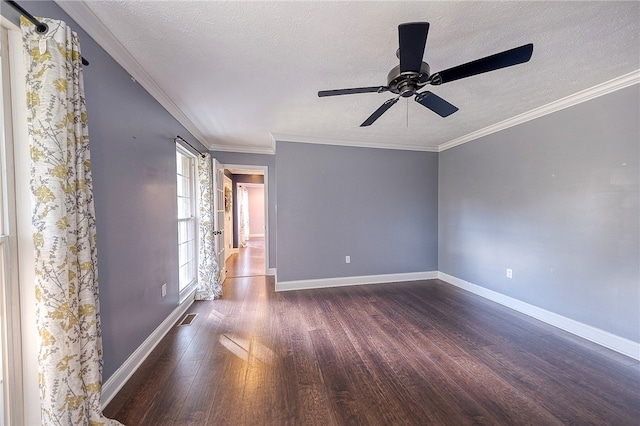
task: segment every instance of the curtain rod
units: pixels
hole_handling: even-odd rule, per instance
[[[36,31],[42,34],[46,33],[49,29],[47,25],[37,20],[35,17],[14,1],[8,0],[2,0],[5,2],[17,11],[22,15],[28,20],[36,26]],[[81,57],[82,63],[84,66],[88,66],[89,62],[83,57]]]
[[[201,155],[203,159],[204,157],[205,159],[205,153],[203,153],[199,150],[197,149],[193,146],[187,141],[183,138],[180,136],[178,134],[174,140],[179,140],[185,143],[186,144]]]

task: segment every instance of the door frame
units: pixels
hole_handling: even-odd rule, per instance
[[[233,224],[235,220],[234,216],[231,211],[227,212],[226,205],[226,192],[224,193],[225,199],[224,222],[225,224],[224,228],[225,258],[225,263],[232,254],[237,253],[237,249],[233,249]],[[226,190],[228,181],[232,191],[233,184],[231,179],[225,174],[223,177],[223,190],[227,191]],[[231,222],[231,233],[227,227],[227,217]],[[230,237],[231,247],[227,247],[227,237]]]
[[[264,208],[265,230],[265,275],[274,275],[272,268],[270,268],[270,252],[269,248],[270,234],[269,209],[269,200],[268,195],[269,191],[268,166],[267,166],[232,164],[222,164],[223,169],[237,169],[250,171],[263,172],[255,174],[262,174],[264,178]]]
[[[214,252],[215,260],[218,264],[220,276],[220,281],[224,282],[226,278],[226,270],[225,265],[226,259],[225,252],[226,248],[224,234],[226,228],[224,219],[226,214],[224,204],[224,171],[225,167],[215,158],[211,157],[212,172],[213,178],[213,208]]]

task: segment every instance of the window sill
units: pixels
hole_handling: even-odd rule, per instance
[[[195,298],[195,293],[198,286],[198,282],[194,281],[193,283],[189,285],[179,293],[179,304],[181,305],[186,301],[193,301]]]

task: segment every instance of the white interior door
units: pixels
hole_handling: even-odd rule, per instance
[[[225,224],[224,197],[224,170],[220,163],[213,157],[212,162],[214,185],[214,207],[214,245],[215,255],[220,271],[221,283],[225,280],[226,276],[225,259],[225,246],[224,242]]]

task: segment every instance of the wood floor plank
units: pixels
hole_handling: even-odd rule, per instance
[[[357,391],[349,380],[349,376],[346,370],[349,367],[343,363],[338,355],[339,351],[332,340],[332,336],[326,330],[312,330],[310,334],[314,347],[314,351],[322,368],[321,372],[323,385],[325,385],[329,394],[329,403],[338,424],[358,424],[360,425],[371,424],[371,421],[366,417],[366,413],[360,406],[357,401],[358,396]]]
[[[321,368],[314,350],[309,328],[304,319],[306,311],[300,307],[299,297],[305,298],[309,296],[302,296],[300,292],[293,292],[279,298],[285,308],[281,313],[286,315],[287,321],[280,321],[289,339],[289,347],[292,353],[294,364],[293,373],[295,377],[287,384],[298,389],[299,404],[298,411],[298,418],[304,425],[334,425],[339,424],[329,403],[329,396],[321,375]]]
[[[607,421],[618,418],[618,413],[629,412],[635,410],[635,417],[640,419],[640,413],[633,405],[635,398],[628,399],[623,395],[618,394],[619,388],[640,389],[640,383],[636,377],[625,375],[617,375],[611,370],[596,383],[588,379],[594,371],[588,357],[580,356],[570,345],[552,344],[549,339],[562,342],[549,335],[540,336],[524,333],[531,329],[513,321],[501,321],[501,333],[496,336],[506,342],[511,343],[515,340],[522,349],[521,354],[525,353],[531,356],[522,361],[521,357],[517,362],[525,362],[529,365],[544,371],[549,378],[549,382],[557,383],[563,390],[562,394],[569,394],[575,392],[581,392],[583,401],[600,421]],[[505,333],[510,330],[513,334],[507,338]],[[489,313],[494,316],[497,311],[493,310]],[[602,364],[598,364],[598,370],[602,370]],[[618,420],[624,422],[624,418]]]
[[[415,325],[399,319],[396,310],[384,313],[385,320],[392,324],[399,323],[405,325],[402,330],[397,330],[404,335],[403,341],[408,345],[407,350],[413,352],[424,352],[427,358],[434,361],[434,367],[446,373],[446,380],[458,384],[471,399],[480,407],[485,407],[484,413],[476,414],[478,423],[483,419],[493,424],[502,423],[508,423],[512,424],[515,419],[520,418],[524,412],[528,412],[531,420],[538,424],[554,424],[550,415],[540,415],[513,388],[507,386],[489,369],[474,361],[474,352],[466,352],[455,345],[447,336],[436,329],[427,330],[425,326]]]
[[[381,357],[370,350],[378,345],[376,333],[371,331],[358,328],[354,329],[350,310],[345,308],[340,302],[349,294],[343,293],[336,297],[332,298],[329,305],[326,309],[325,315],[332,318],[334,325],[331,330],[335,343],[341,350],[342,362],[348,365],[346,373],[350,382],[367,384],[364,386],[360,386],[355,390],[361,400],[371,400],[384,401],[384,404],[374,404],[367,409],[367,416],[385,424],[400,424],[407,423],[411,419],[404,413],[408,400],[398,398],[390,387],[388,382],[378,377],[378,373],[388,369]],[[414,414],[413,420],[417,419]]]
[[[109,405],[104,413],[129,425],[410,425],[417,424],[454,425],[477,424],[602,424],[635,425],[640,417],[640,372],[637,362],[599,347],[476,296],[434,280],[416,282],[275,293],[272,277],[227,278],[222,300],[195,302],[188,311],[199,313],[193,326],[173,328]]]
[[[379,316],[375,323],[379,327],[372,327],[368,323],[364,328],[356,325],[360,323],[356,318],[350,325],[354,332],[352,336],[360,343],[362,352],[373,361],[373,370],[380,379],[386,395],[391,394],[398,398],[400,409],[412,407],[410,421],[401,423],[407,424],[411,422],[428,423],[441,423],[446,420],[458,424],[466,424],[472,422],[482,424],[487,414],[477,407],[473,407],[468,396],[453,383],[444,383],[444,376],[442,370],[430,356],[428,350],[413,351],[408,349],[406,340],[400,337],[402,333],[395,325],[389,322],[383,322]],[[455,404],[455,409],[450,408]]]
[[[581,412],[592,421],[598,423],[606,422],[616,419],[616,424],[624,424],[630,421],[632,417],[618,415],[629,410],[635,410],[632,403],[624,406],[619,398],[612,398],[610,394],[599,390],[609,382],[605,377],[595,385],[588,378],[584,365],[575,370],[576,364],[569,353],[557,348],[553,348],[545,342],[537,332],[529,327],[524,327],[522,323],[514,322],[511,318],[503,319],[491,325],[486,321],[483,327],[491,326],[495,331],[490,337],[495,340],[493,345],[484,347],[485,353],[489,353],[493,348],[498,350],[491,353],[495,356],[502,357],[510,356],[512,365],[526,364],[532,370],[537,372],[532,377],[544,384],[538,386],[546,389],[559,396],[547,402],[557,413],[570,414],[574,408],[570,402],[565,399],[565,395],[580,394],[583,407]],[[465,321],[472,333],[482,333],[486,329],[478,327],[478,321]],[[474,314],[474,319],[484,316],[485,320],[489,320],[499,312],[494,309],[485,311],[483,315]],[[518,351],[501,352],[504,347],[517,343]],[[454,299],[448,299],[434,308],[441,309],[448,304],[454,302]],[[633,381],[631,388],[637,387],[637,381]],[[637,401],[637,397],[631,399]]]

